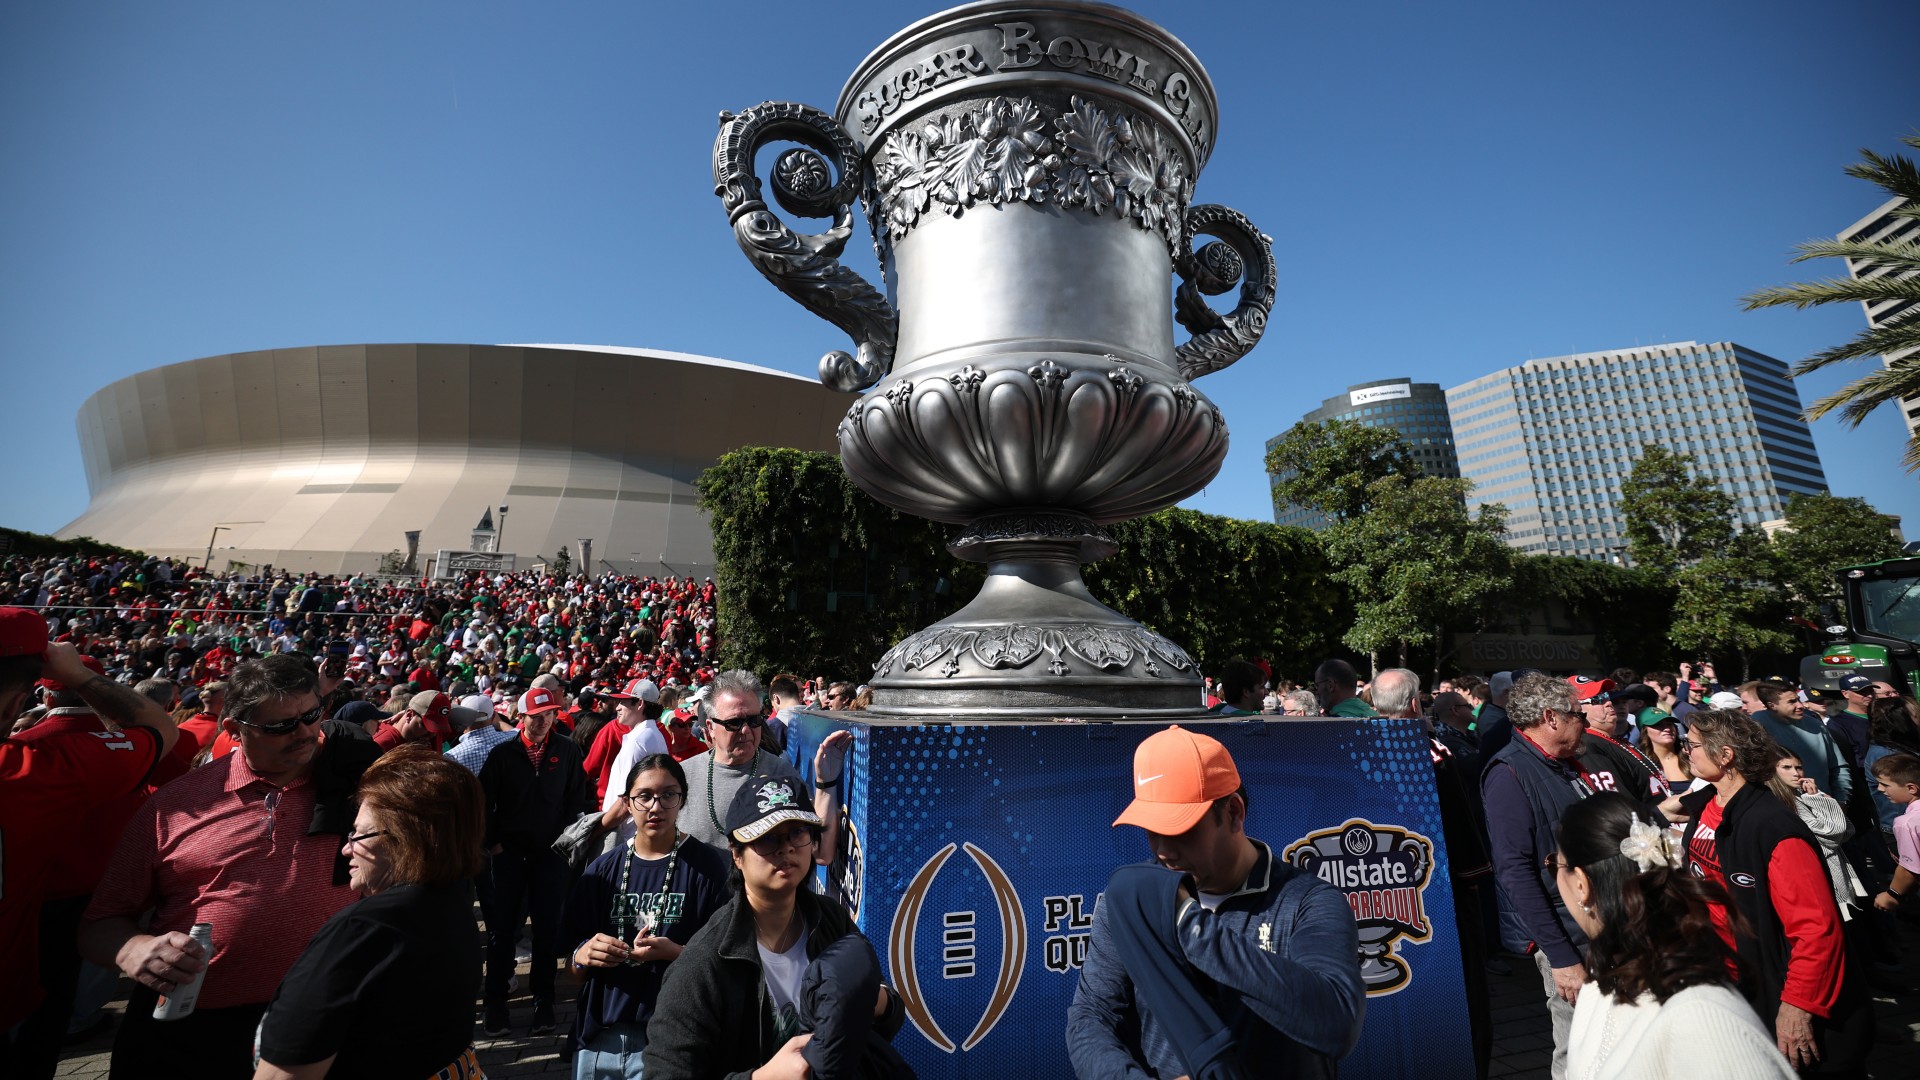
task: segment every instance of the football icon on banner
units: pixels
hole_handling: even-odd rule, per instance
[[[908,1018],[933,1045],[948,1053],[971,1049],[987,1036],[1007,1011],[1019,986],[1026,953],[1027,923],[1018,895],[1008,875],[990,855],[969,842],[962,847],[987,880],[999,918],[1000,946],[994,988],[973,1030],[958,1045],[941,1027],[923,990],[916,952],[922,914],[929,892],[958,845],[949,843],[933,854],[914,876],[900,899],[889,933],[888,964]],[[942,979],[971,978],[979,968],[971,913],[951,913],[942,919]]]

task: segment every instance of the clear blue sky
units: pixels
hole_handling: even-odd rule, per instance
[[[683,350],[806,373],[843,338],[765,284],[737,252],[710,184],[716,112],[783,97],[830,109],[844,78],[873,45],[937,5],[746,3],[21,3],[0,6],[0,351],[10,415],[0,430],[0,523],[50,532],[77,516],[88,499],[72,420],[84,397],[113,380],[164,363],[247,349],[369,342],[575,342]],[[1674,340],[1734,340],[1789,362],[1859,331],[1861,310],[1741,312],[1736,298],[1758,287],[1844,269],[1786,262],[1794,242],[1835,232],[1880,202],[1879,190],[1841,174],[1863,145],[1887,152],[1920,123],[1920,6],[1904,0],[1806,2],[1225,4],[1151,0],[1133,6],[1186,40],[1213,74],[1223,107],[1220,142],[1197,196],[1242,209],[1276,239],[1282,282],[1272,327],[1253,355],[1200,384],[1226,410],[1235,446],[1220,476],[1190,507],[1270,520],[1260,444],[1348,383],[1401,375],[1451,385],[1535,357]],[[1905,429],[1889,409],[1855,432],[1827,420],[1813,429],[1835,493],[1865,497],[1920,536],[1920,485],[1897,465]],[[1836,376],[1801,380],[1803,401],[1839,386]],[[675,405],[641,400],[635,422]]]

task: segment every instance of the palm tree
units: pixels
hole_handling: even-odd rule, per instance
[[[1869,328],[1847,343],[1818,352],[1794,365],[1795,378],[1843,361],[1885,357],[1885,366],[1806,408],[1803,416],[1811,422],[1837,409],[1848,426],[1858,426],[1872,410],[1886,403],[1920,395],[1920,238],[1920,230],[1896,230],[1908,234],[1908,239],[1822,239],[1799,244],[1793,262],[1832,257],[1848,259],[1853,275],[1763,289],[1743,298],[1746,310],[1785,305],[1804,308],[1838,302],[1881,304],[1894,300],[1893,313],[1871,320]],[[1890,210],[1890,216],[1920,221],[1920,171],[1912,160],[1900,155],[1883,156],[1863,148],[1864,161],[1847,167],[1848,175],[1873,182],[1903,203]],[[1909,471],[1920,470],[1920,433],[1911,438],[1903,461]],[[1920,135],[1908,135],[1900,141],[1920,150]]]

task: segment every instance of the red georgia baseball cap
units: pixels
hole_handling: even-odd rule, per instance
[[[1611,679],[1575,675],[1566,680],[1574,689],[1578,699],[1584,701],[1614,689],[1616,685]]]

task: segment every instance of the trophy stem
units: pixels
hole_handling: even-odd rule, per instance
[[[988,565],[988,576],[978,595],[959,612],[906,638],[875,667],[873,713],[898,715],[952,712],[971,716],[1017,720],[1068,715],[1085,718],[1145,717],[1189,713],[1199,705],[1198,670],[1182,648],[1098,601],[1083,583],[1081,564],[1112,554],[1118,546],[1090,517],[1057,511],[995,513],[977,520],[948,546],[956,556]]]

